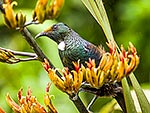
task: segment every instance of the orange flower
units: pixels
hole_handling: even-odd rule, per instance
[[[13,10],[13,6],[18,4],[16,3],[18,2],[13,1],[11,4],[10,0],[6,0],[8,1],[5,0],[5,2],[3,5],[4,11],[4,17],[6,25],[10,28],[16,28],[17,24],[15,16],[16,18],[16,16]]]
[[[81,68],[79,68],[79,62],[75,63],[74,61],[75,69],[77,70],[71,70],[73,71],[69,72],[68,68],[65,68],[62,72],[64,76],[61,78],[56,74],[56,70],[50,68],[47,70],[48,72],[49,77],[54,84],[55,84],[57,88],[64,92],[65,92],[70,95],[73,95],[78,93],[80,87],[81,87],[83,80],[83,72]],[[43,63],[44,67],[50,67],[47,61]],[[49,66],[46,66],[47,65]]]
[[[12,109],[14,112],[21,113],[47,113],[46,109],[38,102],[36,97],[34,96],[32,96],[32,91],[31,93],[30,87],[27,92],[27,94],[28,95],[24,96],[22,94],[23,89],[20,89],[18,93],[18,100],[19,104],[18,104],[11,98],[9,94],[7,94],[6,99],[6,100],[8,104]],[[57,113],[57,112],[53,105],[52,104],[51,100],[51,96],[48,94],[50,86],[50,85],[49,83],[46,89],[46,93],[44,99],[45,104],[48,109],[48,111],[51,111],[53,113]]]
[[[59,14],[63,6],[64,2],[64,0],[52,0],[50,1],[50,5],[48,6],[47,7],[48,1],[49,0],[38,0],[38,1],[35,8],[33,15],[33,21],[39,21],[37,22],[42,23],[47,19],[53,19],[57,18],[57,17]]]
[[[49,0],[38,0],[33,14],[33,19],[34,21],[38,20],[39,23],[43,23],[46,18],[46,9],[48,1]]]
[[[73,69],[75,70],[69,71],[67,67],[63,71],[62,70],[63,74],[61,78],[56,74],[56,70],[50,68],[49,63],[45,61],[43,64],[46,70],[48,71],[49,77],[51,80],[57,87],[58,88],[64,92],[65,92],[70,95],[75,94],[77,94],[83,83],[83,86],[85,82],[89,84],[92,87],[98,89],[102,87],[105,83],[113,83],[117,81],[119,82],[124,77],[126,77],[132,72],[136,69],[139,63],[139,58],[137,55],[136,49],[135,48],[132,43],[129,43],[129,46],[128,51],[125,51],[125,50],[122,45],[121,47],[121,51],[119,52],[117,52],[116,47],[112,47],[111,44],[108,44],[109,47],[111,51],[109,54],[109,52],[103,53],[101,60],[98,67],[96,67],[95,60],[93,59],[92,61],[90,58],[88,62],[86,62],[87,66],[88,67],[85,67],[78,62],[73,62],[75,68]],[[85,80],[82,79],[84,78]]]
[[[50,6],[47,8],[47,14],[46,15],[48,19],[53,19],[57,18],[60,13],[60,11],[61,11],[64,4],[64,0],[51,0]]]
[[[0,113],[6,113],[1,107],[0,108]]]
[[[7,27],[15,29],[15,28],[19,27],[23,27],[24,23],[25,25],[26,20],[26,16],[20,11],[20,13],[15,14],[13,8],[14,5],[17,5],[17,2],[13,1],[12,3],[10,0],[5,0],[4,3],[3,5],[2,3],[2,8],[1,9],[4,15],[4,19],[7,26]]]

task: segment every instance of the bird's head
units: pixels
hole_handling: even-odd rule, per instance
[[[53,40],[54,41],[58,44],[66,39],[63,39],[68,35],[71,30],[68,26],[63,23],[58,23],[56,24],[55,24],[46,30],[38,34],[37,34],[35,38],[38,38],[42,36],[46,36]]]

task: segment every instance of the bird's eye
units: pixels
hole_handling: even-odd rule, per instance
[[[64,25],[68,27],[67,23],[66,25],[65,23]]]
[[[56,25],[54,25],[53,28],[53,30],[57,30],[58,26]]]

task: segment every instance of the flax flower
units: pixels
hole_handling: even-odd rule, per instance
[[[65,92],[70,95],[77,94],[81,87],[85,83],[90,85],[90,87],[94,88],[99,89],[105,84],[112,84],[115,82],[120,82],[123,77],[126,77],[132,72],[136,69],[139,63],[139,58],[137,55],[136,49],[133,45],[132,43],[129,43],[128,51],[125,50],[123,46],[121,46],[121,51],[119,52],[118,53],[115,46],[114,48],[110,42],[108,45],[109,49],[110,47],[110,52],[108,52],[104,53],[102,57],[98,67],[96,67],[95,60],[90,58],[88,62],[86,62],[87,66],[88,67],[86,67],[81,64],[80,65],[80,61],[76,62],[73,62],[74,66],[74,70],[69,71],[68,68],[66,68],[61,72],[63,73],[62,77],[59,77],[56,73],[56,69],[51,68],[47,60],[43,64],[48,73],[49,77],[51,80],[56,86],[58,88],[62,91]]]
[[[4,16],[4,19],[6,24],[8,28],[16,29],[18,27],[23,27],[24,23],[25,25],[26,20],[26,16],[20,11],[19,13],[15,14],[13,7],[13,6],[17,5],[17,2],[15,1],[11,2],[11,0],[4,0],[4,4],[2,4],[1,10]]]
[[[48,112],[53,113],[57,113],[57,112],[51,101],[51,98],[52,96],[48,94],[50,86],[50,84],[48,84],[46,89],[46,93],[44,97],[44,102],[47,108],[46,110],[43,105],[40,104],[35,96],[32,96],[32,92],[30,88],[28,89],[27,94],[28,95],[24,96],[22,95],[23,91],[23,89],[20,89],[18,93],[18,103],[17,103],[11,98],[9,94],[7,94],[6,99],[6,100],[8,104],[12,109],[14,112],[19,113],[50,113]]]

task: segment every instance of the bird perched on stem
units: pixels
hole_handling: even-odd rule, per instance
[[[69,70],[73,70],[74,68],[74,66],[72,62],[76,62],[80,59],[80,63],[84,65],[86,68],[86,62],[89,61],[89,57],[90,59],[94,59],[95,61],[96,66],[98,66],[102,57],[102,55],[106,52],[100,47],[98,47],[80,37],[76,32],[63,23],[58,23],[49,28],[43,32],[39,33],[36,37],[37,38],[41,36],[47,36],[58,44],[58,48],[60,57],[64,66],[69,68]],[[115,95],[114,97],[118,102],[124,111],[126,112],[125,103],[123,96],[122,90],[121,86],[117,83],[113,84]],[[90,108],[98,96],[96,94],[95,96],[90,103],[88,107],[89,110]],[[108,90],[109,88],[106,86],[103,87],[103,88],[99,89],[100,91],[104,89]],[[106,95],[104,94],[108,92],[102,92],[102,95]],[[100,97],[101,95],[101,94],[99,95]]]
[[[88,58],[96,60],[95,61],[97,67],[99,63],[103,53],[104,53],[104,50],[100,47],[98,47],[89,42],[85,40],[81,37],[73,30],[63,23],[59,23],[57,24],[56,24],[51,27],[43,32],[39,33],[36,37],[37,38],[41,36],[46,36],[48,37],[57,43],[58,45],[59,54],[62,62],[64,66],[69,68],[70,70],[74,69],[74,67],[72,63],[74,61],[78,62],[76,61],[80,60],[80,63],[86,66],[85,60],[86,61],[87,61],[90,59]]]

